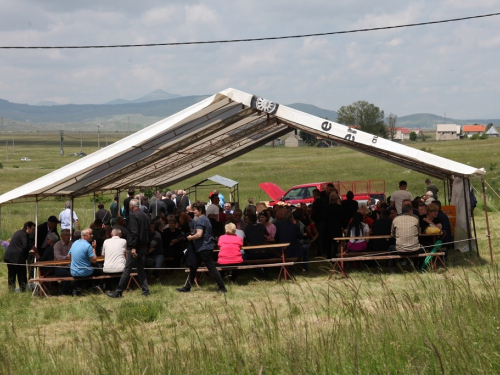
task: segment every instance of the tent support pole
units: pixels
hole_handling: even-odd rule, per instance
[[[38,196],[36,196],[36,200],[35,215],[35,226],[36,224],[35,231],[35,245],[36,247],[38,236],[38,213],[39,209],[38,204]]]
[[[472,222],[474,233],[474,243],[475,241],[477,255],[479,256],[479,250],[477,238],[477,234],[475,220],[474,210],[471,204],[471,214]],[[471,184],[469,189],[473,188]],[[469,183],[470,185],[470,181],[469,179]]]
[[[116,193],[117,201],[117,218],[121,216],[120,203],[120,191],[118,188]]]
[[[0,206],[0,237],[1,235],[1,204]]]
[[[444,179],[446,180],[443,180],[443,187],[444,201],[444,205],[448,205],[448,201],[449,202],[447,191],[448,193],[447,186],[448,179]]]
[[[493,252],[491,239],[489,221],[487,206],[486,193],[484,178],[481,179],[482,185],[482,189],[484,206],[485,216],[486,222],[487,234],[489,245],[491,264],[494,265]]]
[[[74,221],[73,217],[74,197],[72,196],[69,198],[71,199],[70,210],[70,230],[71,238],[73,238],[74,230]]]
[[[470,218],[468,214],[469,211],[472,218],[472,209],[470,197],[470,180],[464,177],[463,181],[464,197],[466,197],[466,202],[468,205],[466,208],[466,215],[467,231],[467,235],[468,239],[469,249],[472,249],[472,245],[471,238],[472,234],[470,224]],[[479,252],[477,248],[477,254],[479,257]],[[466,186],[466,184],[468,188],[467,190]],[[467,181],[467,184],[465,182]]]
[[[96,209],[96,195],[94,190],[93,195],[93,205],[94,219],[95,221]]]

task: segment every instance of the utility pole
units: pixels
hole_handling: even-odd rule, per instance
[[[64,156],[64,144],[63,146],[64,140],[64,132],[62,129],[60,132],[60,156]]]
[[[8,161],[8,141],[6,141],[6,161]]]
[[[98,151],[100,148],[100,127],[98,124],[97,128],[98,126]]]
[[[14,130],[12,133],[12,153],[14,156],[15,151],[14,144]]]
[[[82,143],[82,134],[80,130],[80,138],[81,152],[83,152]]]
[[[105,136],[106,138],[106,148],[108,145],[107,132]]]

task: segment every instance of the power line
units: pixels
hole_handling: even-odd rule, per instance
[[[409,24],[390,26],[350,30],[319,33],[294,35],[257,38],[236,39],[204,41],[184,42],[158,43],[138,44],[99,45],[69,46],[0,46],[0,49],[92,49],[115,48],[147,47],[170,46],[190,45],[211,44],[250,42],[274,40],[291,39],[333,35],[354,33],[374,31],[394,29],[438,24],[461,21],[496,16],[500,15],[500,11],[499,13],[495,13],[458,18]]]

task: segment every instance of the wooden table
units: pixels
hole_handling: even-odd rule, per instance
[[[275,243],[273,244],[262,245],[254,246],[245,246],[241,248],[245,251],[265,251],[270,250],[274,251],[275,249],[281,249],[281,254],[279,254],[279,251],[275,251],[281,258],[282,262],[281,261],[281,266],[277,281],[278,283],[283,276],[285,280],[292,279],[290,280],[294,281],[294,279],[289,272],[287,268],[286,249],[291,243]],[[265,261],[265,259],[262,260]],[[253,267],[256,268],[258,267]]]

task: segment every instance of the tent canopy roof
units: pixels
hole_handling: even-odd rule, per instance
[[[95,192],[147,187],[163,187],[171,185],[231,160],[289,132],[294,129],[299,129],[404,167],[441,179],[446,179],[456,176],[467,178],[480,177],[485,171],[400,144],[308,114],[250,94],[229,88],[98,151],[0,196],[0,204],[17,201],[22,198],[62,195],[76,197]]]

